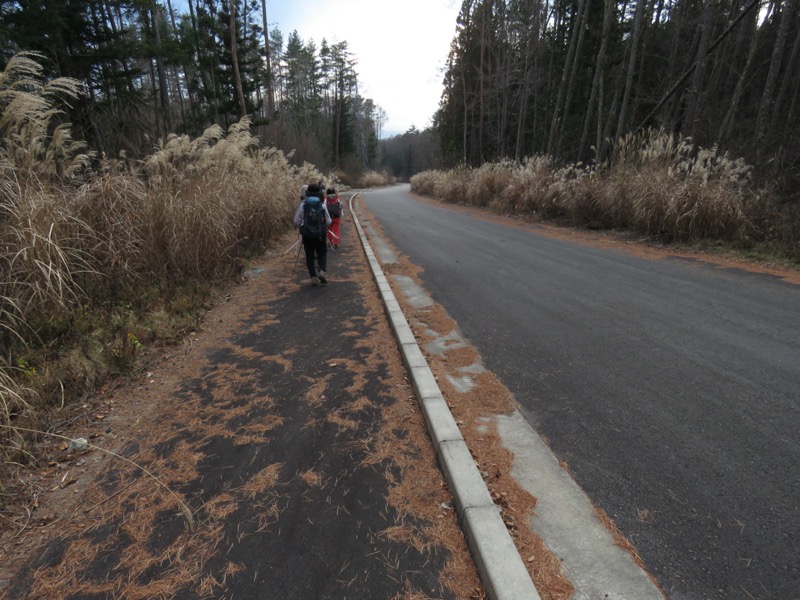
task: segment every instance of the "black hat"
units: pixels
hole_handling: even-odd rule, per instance
[[[321,191],[320,186],[316,184],[310,184],[307,189],[307,196],[309,196],[318,195]]]

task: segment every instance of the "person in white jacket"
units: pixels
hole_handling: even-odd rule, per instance
[[[302,239],[306,260],[306,264],[312,285],[327,285],[327,230],[332,220],[323,199],[323,192],[317,184],[310,184],[306,191],[306,196],[300,203],[294,215],[293,224],[299,229]]]

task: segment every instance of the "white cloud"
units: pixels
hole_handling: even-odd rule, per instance
[[[305,43],[313,39],[318,48],[323,37],[331,43],[345,41],[356,60],[362,95],[370,98],[385,110],[388,116],[383,133],[402,133],[413,125],[420,129],[426,128],[438,106],[442,90],[442,72],[454,34],[459,5],[455,0],[404,0],[400,2],[389,2],[385,0],[295,0],[290,2],[266,3],[271,28],[278,27],[286,40],[291,32],[296,30]]]

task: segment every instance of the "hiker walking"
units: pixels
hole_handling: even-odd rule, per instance
[[[342,213],[342,206],[339,200],[338,194],[334,188],[328,188],[327,192],[326,207],[332,220],[330,227],[328,229],[328,240],[334,249],[339,248],[340,238],[340,224]]]
[[[326,264],[327,260],[327,229],[331,222],[331,218],[323,200],[324,193],[317,184],[312,184],[307,187],[305,199],[301,201],[295,213],[293,222],[300,232],[305,253],[307,269],[313,285],[327,284]]]

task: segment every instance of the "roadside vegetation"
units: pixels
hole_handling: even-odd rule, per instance
[[[62,78],[44,82],[38,55],[18,54],[0,75],[0,288],[0,457],[4,466],[0,483],[7,482],[15,466],[32,461],[36,436],[26,430],[45,431],[59,408],[85,397],[109,376],[129,371],[149,344],[174,341],[194,327],[213,298],[240,275],[248,259],[262,252],[289,228],[301,184],[328,179],[312,165],[293,166],[280,150],[258,147],[246,117],[226,130],[214,125],[198,137],[172,135],[158,142],[150,155],[136,161],[87,152],[83,144],[72,139],[69,125],[62,122],[61,107],[76,98],[81,85],[75,80]],[[0,506],[5,493],[0,487]]]
[[[495,212],[578,227],[639,233],[650,239],[668,243],[685,243],[733,250],[750,256],[800,264],[800,211],[795,203],[782,203],[774,190],[756,186],[751,178],[752,170],[742,159],[732,159],[714,149],[702,149],[661,130],[624,136],[617,145],[613,162],[594,166],[575,164],[559,166],[547,155],[532,156],[522,161],[497,161],[473,168],[464,166],[448,170],[424,171],[410,178],[412,191],[452,203],[486,208]]]

